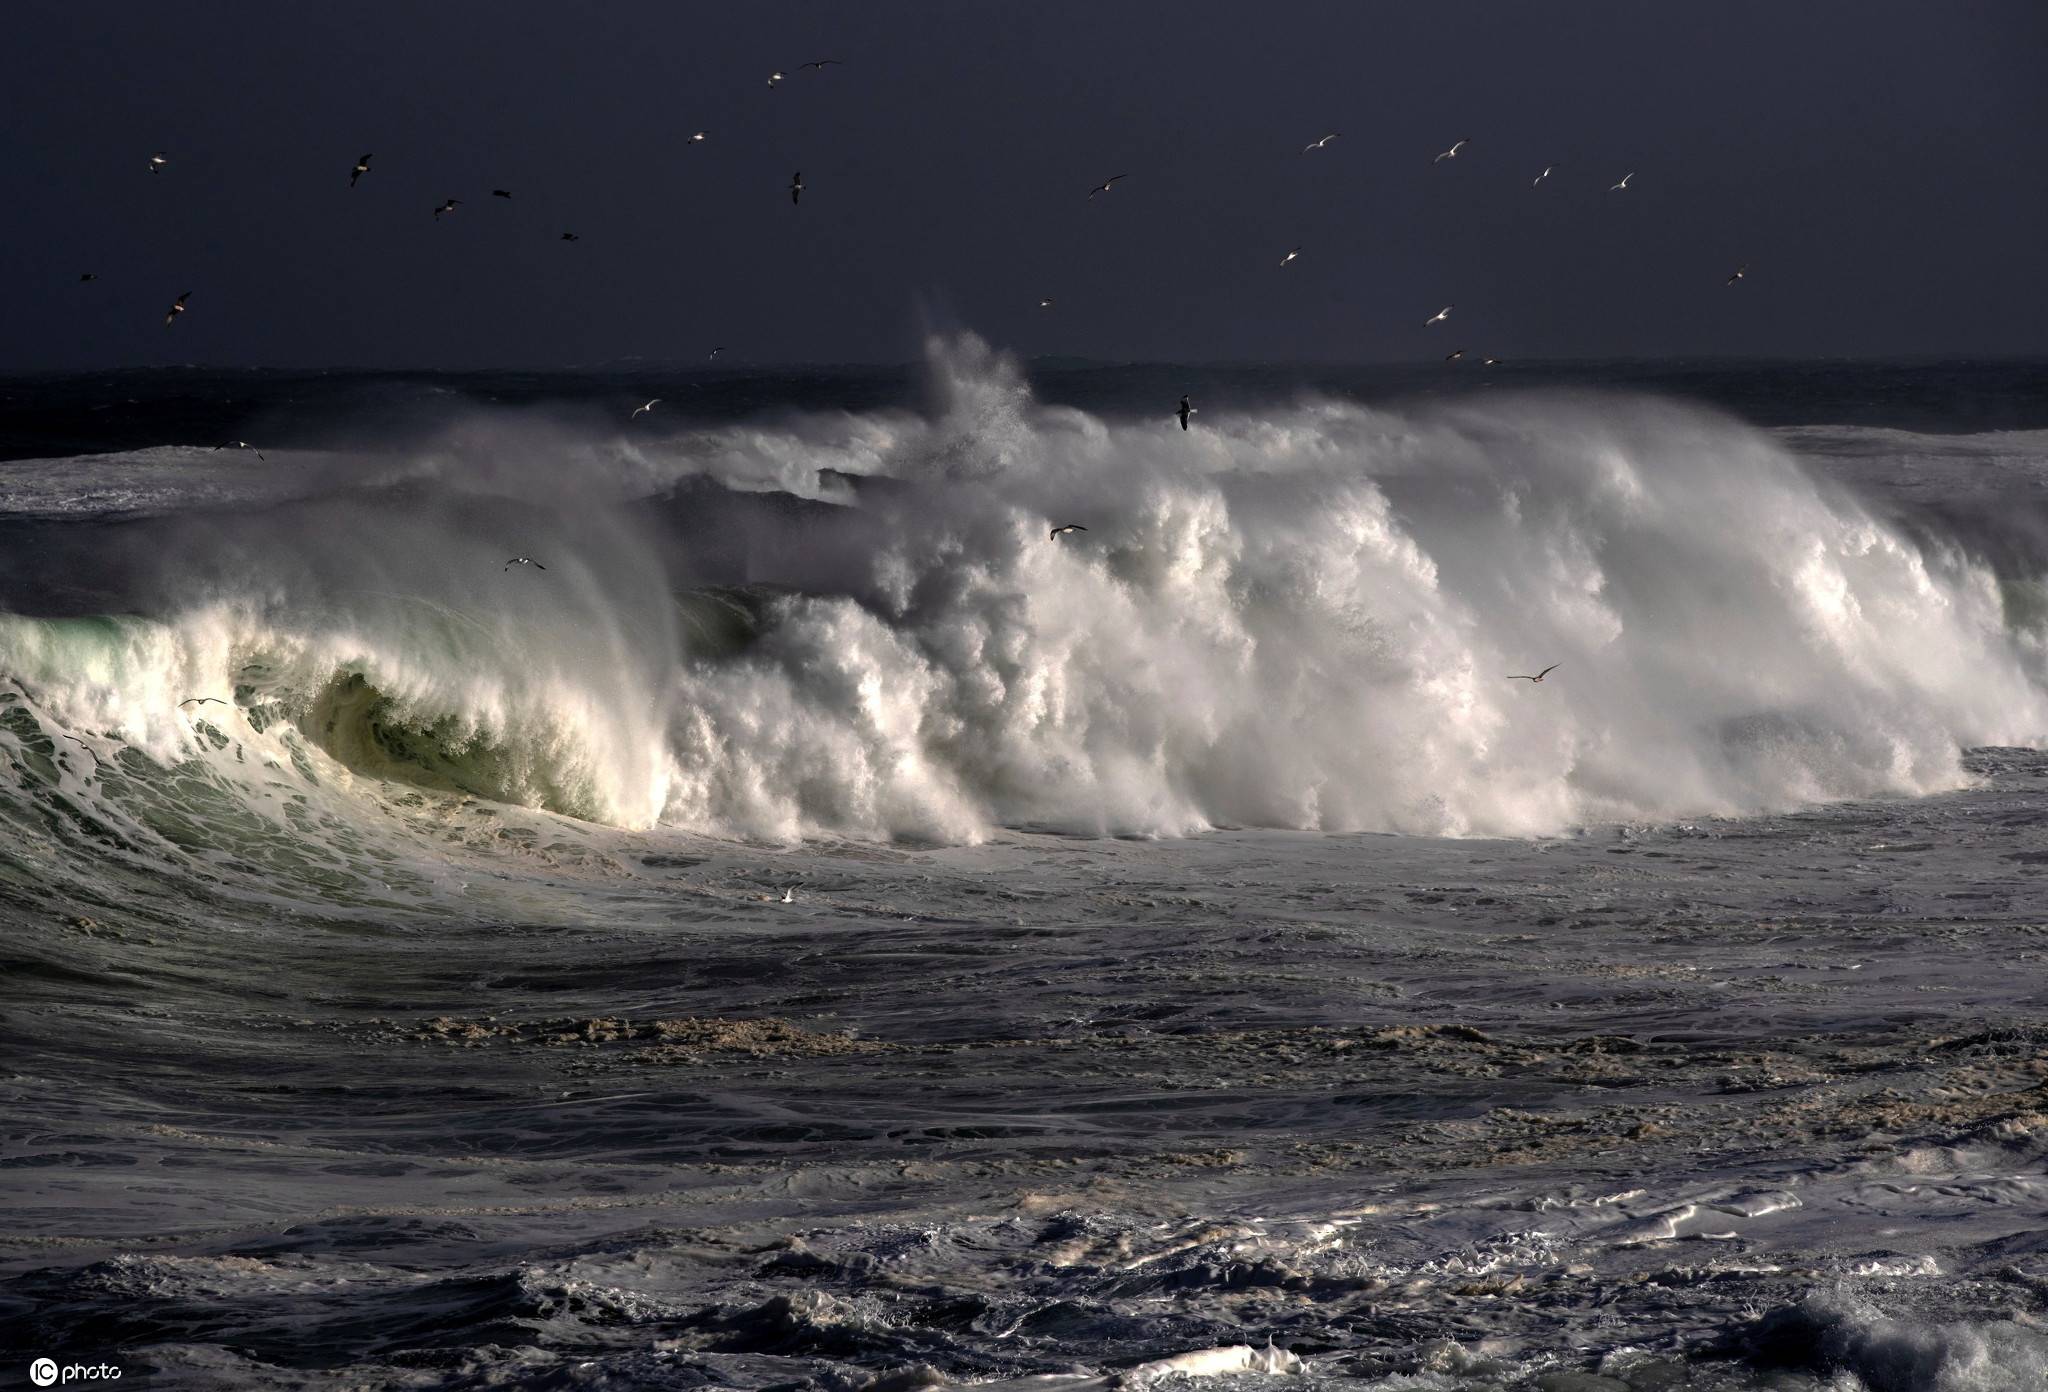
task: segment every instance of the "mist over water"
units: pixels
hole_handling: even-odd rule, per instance
[[[2038,742],[2048,733],[2048,633],[2041,608],[1954,538],[1889,522],[1838,484],[1817,479],[1773,438],[1713,413],[1650,398],[1536,391],[1398,410],[1313,398],[1245,414],[1209,409],[1183,434],[1169,414],[1101,415],[1036,402],[1014,364],[964,335],[931,343],[927,411],[793,414],[636,438],[582,416],[482,410],[415,454],[316,455],[250,497],[93,528],[114,621],[0,619],[0,662],[67,728],[118,735],[169,761],[192,736],[176,702],[213,694],[286,720],[355,772],[549,808],[589,820],[791,840],[819,835],[966,843],[1004,825],[1177,836],[1220,825],[1441,834],[1548,835],[1588,821],[1730,814],[1961,785],[1961,747]],[[1543,686],[1505,679],[1559,664]],[[515,553],[548,569],[502,568]]]

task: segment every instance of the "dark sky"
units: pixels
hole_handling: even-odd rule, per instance
[[[162,4],[13,0],[0,65],[0,146],[9,191],[0,225],[0,371],[172,363],[465,367],[695,359],[722,343],[742,362],[906,360],[929,325],[968,327],[1015,351],[1143,360],[1403,360],[1463,349],[1506,357],[2003,355],[2048,352],[2048,3],[2038,0],[1652,0],[1251,4],[1243,0],[705,4],[674,0]],[[186,289],[191,311],[167,330],[161,314]],[[352,192],[349,166],[367,150],[374,168]],[[1431,157],[1461,136],[1473,142],[1455,162]],[[1343,137],[1312,156],[1301,145],[1332,129]],[[1130,175],[1104,198],[1085,191],[1114,173]],[[808,190],[794,209],[785,188],[800,168]],[[1420,327],[1448,302],[1451,324]]]

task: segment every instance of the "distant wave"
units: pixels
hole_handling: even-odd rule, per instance
[[[792,415],[633,442],[529,414],[481,415],[433,451],[321,462],[255,505],[214,507],[92,535],[120,587],[105,618],[0,617],[0,670],[51,728],[118,741],[169,765],[202,747],[180,698],[230,695],[246,713],[200,708],[220,731],[251,748],[284,740],[378,782],[448,789],[604,822],[784,839],[829,835],[967,842],[1005,824],[1169,836],[1224,824],[1464,835],[1549,835],[1589,821],[1737,813],[1961,785],[1960,747],[2048,738],[2048,630],[2039,596],[1952,545],[1902,528],[1802,469],[1781,443],[1721,417],[1648,399],[1534,393],[1406,412],[1313,400],[1248,416],[1209,410],[1183,435],[1166,411],[1115,419],[1036,403],[1012,364],[967,337],[934,343],[928,413]],[[546,573],[501,571],[515,550],[544,558]],[[1541,687],[1504,678],[1561,663]],[[1072,520],[1089,530],[1049,542],[1048,527]]]

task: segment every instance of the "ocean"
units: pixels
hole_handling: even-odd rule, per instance
[[[537,373],[142,371],[0,380],[0,1360],[135,1387],[1078,1391],[1156,1386],[1421,1392],[2019,1392],[2048,1380],[2048,363],[1567,363],[1358,368],[1019,362],[962,333],[903,369],[617,364]]]

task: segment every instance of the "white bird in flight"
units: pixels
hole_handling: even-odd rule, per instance
[[[1534,675],[1518,674],[1510,674],[1509,679],[1516,679],[1529,680],[1533,683],[1541,683],[1547,675],[1561,664],[1552,664]]]
[[[1742,280],[1745,276],[1749,264],[1745,262],[1739,265],[1727,279],[1725,283],[1731,286]]]
[[[168,163],[168,155],[164,152],[157,152],[148,158],[147,167],[149,172],[155,173]]]
[[[770,88],[774,88],[780,81],[784,79],[785,74],[779,70],[772,71],[767,80],[767,84]]]
[[[685,143],[691,144],[702,143],[708,139],[708,132],[704,131],[698,131],[691,134]]]
[[[1448,159],[1453,159],[1457,157],[1463,147],[1470,143],[1469,138],[1457,141],[1448,149],[1438,154],[1432,162],[1436,163]]]
[[[254,450],[259,461],[267,461],[261,450],[253,446],[248,441],[235,440],[213,447],[215,452],[227,448]]]
[[[1304,147],[1303,153],[1320,150],[1326,147],[1328,143],[1338,138],[1340,133],[1332,132],[1311,143]]]
[[[1554,170],[1555,165],[1546,165],[1542,172],[1532,181],[1532,188],[1537,186],[1547,179]]]
[[[1633,176],[1633,171],[1626,175],[1616,184],[1611,186],[1607,191],[1622,191],[1627,189],[1630,180],[1634,177]]]
[[[1425,327],[1447,320],[1454,307],[1448,304],[1425,322]]]
[[[1128,177],[1125,173],[1107,179],[1103,184],[1090,189],[1087,197],[1092,198],[1099,194],[1108,192],[1116,182]]]
[[[634,410],[629,418],[637,418],[638,415],[648,412],[663,399],[655,398],[648,401]]]
[[[1298,246],[1284,255],[1279,265],[1284,266],[1290,263],[1300,255],[1302,248]]]
[[[1042,297],[1038,303],[1041,309],[1047,309],[1053,307],[1055,301],[1051,296]]]
[[[1063,535],[1069,533],[1088,530],[1084,525],[1069,523],[1055,527],[1050,530],[1049,538],[1054,540]]]
[[[540,570],[545,570],[546,566],[528,557],[521,555],[508,559],[503,569],[508,570],[514,566],[530,566]]]
[[[793,887],[786,887],[780,902],[784,904],[790,904],[794,903]]]

